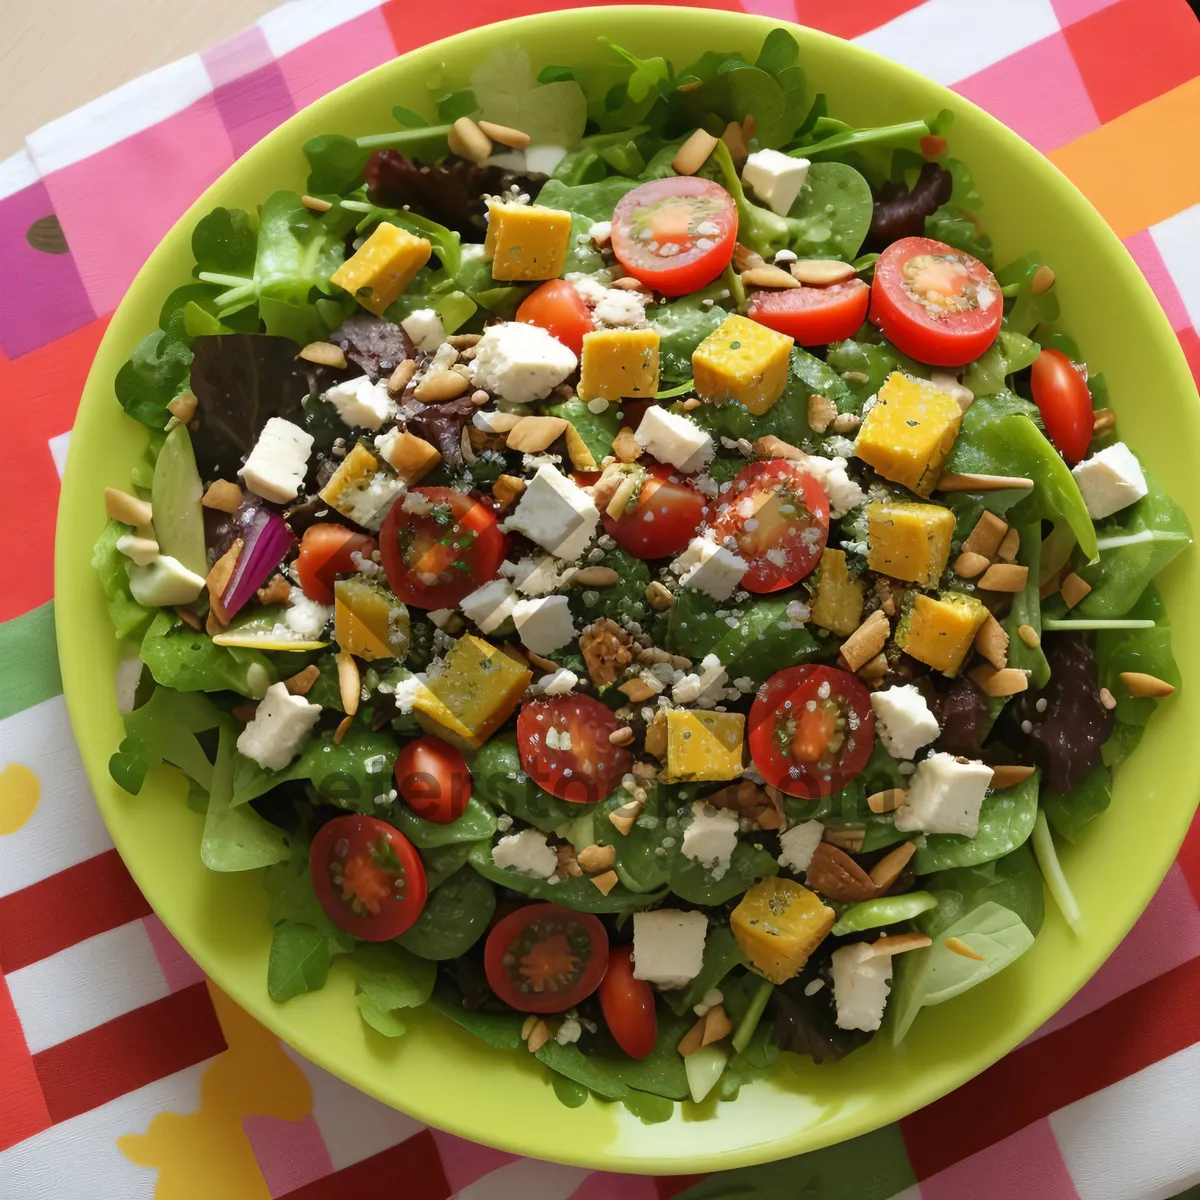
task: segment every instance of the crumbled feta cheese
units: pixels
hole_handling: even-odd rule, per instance
[[[424,676],[419,673],[399,681],[391,691],[398,711],[403,715],[407,715],[412,712],[414,701],[424,686]]]
[[[582,556],[595,532],[600,516],[591,497],[553,466],[541,466],[521,496],[515,510],[506,522],[507,529],[522,533],[560,559],[573,562]]]
[[[576,369],[578,362],[575,353],[539,326],[517,322],[507,322],[488,327],[477,344],[471,366],[473,384],[512,403],[522,404],[545,398]]]
[[[699,671],[687,673],[675,672],[678,676],[672,689],[672,701],[681,706],[699,705],[703,707],[714,705],[721,696],[721,692],[727,677],[725,669],[719,658],[709,653],[701,662]]]
[[[555,1039],[558,1044],[565,1045],[578,1042],[582,1032],[582,1026],[577,1016],[568,1014],[563,1020],[555,1034]]]
[[[557,868],[557,853],[549,843],[546,835],[533,828],[526,828],[517,833],[502,837],[493,849],[492,861],[497,867],[512,869],[524,875],[547,879],[554,874]]]
[[[570,273],[564,276],[566,282],[570,283],[579,295],[589,307],[593,307],[603,299],[609,290],[605,283],[594,276],[581,273]]]
[[[892,973],[892,956],[887,954],[875,955],[867,943],[859,942],[835,950],[831,957],[831,970],[837,1015],[836,1023],[839,1028],[850,1030],[874,1031],[880,1028],[889,992]]]
[[[682,855],[699,863],[710,871],[714,880],[721,880],[729,869],[732,853],[736,849],[739,824],[737,813],[729,809],[712,807],[701,800],[692,804],[693,820],[684,833],[681,848]]]
[[[710,462],[715,452],[712,438],[690,419],[680,414],[673,413],[660,406],[651,406],[646,411],[634,435],[638,445],[658,460],[688,473],[699,472]]]
[[[373,474],[362,486],[343,492],[338,498],[338,511],[364,528],[374,531],[379,530],[392,505],[407,490],[404,482],[397,476],[380,471]]]
[[[516,562],[506,561],[501,564],[500,573],[511,580],[517,591],[526,596],[538,596],[550,594],[569,580],[574,568],[561,571],[553,555],[544,555],[539,558],[527,557]]]
[[[395,407],[388,393],[386,381],[372,382],[365,374],[335,385],[323,393],[323,398],[334,406],[341,420],[349,427],[378,430],[395,411]]]
[[[1123,441],[1107,447],[1073,468],[1072,472],[1092,520],[1100,520],[1127,507],[1148,494],[1148,489],[1142,469],[1137,459]]]
[[[599,221],[592,224],[589,235],[592,242],[598,246],[604,246],[611,240],[612,225],[612,221]]]
[[[780,866],[798,875],[806,871],[817,846],[821,843],[825,828],[819,820],[809,820],[789,827],[780,834],[781,854],[777,857]]]
[[[332,608],[309,599],[299,587],[291,587],[289,597],[289,606],[284,615],[284,622],[293,633],[307,640],[315,640],[321,637],[333,612]]]
[[[910,684],[871,693],[871,703],[877,719],[877,731],[884,746],[891,756],[898,759],[912,759],[918,750],[934,741],[940,735],[940,727],[921,692]]]
[[[908,786],[906,803],[894,811],[895,827],[906,832],[915,831],[955,834],[973,838],[978,831],[980,807],[991,782],[992,768],[979,761],[961,760],[950,754],[938,752],[931,755],[918,764]]]
[[[617,289],[608,289],[596,304],[593,313],[593,319],[599,326],[626,327],[635,327],[644,323],[646,319],[645,309],[646,299],[643,294],[629,290]]]
[[[796,201],[805,182],[811,164],[808,159],[788,155],[773,149],[763,149],[749,155],[742,172],[742,181],[765,206],[778,215],[786,215]]]
[[[687,548],[671,564],[672,571],[679,575],[681,585],[696,588],[717,600],[726,600],[731,596],[748,569],[748,565],[744,560],[727,549],[703,537],[692,538]]]
[[[477,626],[482,633],[490,634],[502,625],[512,614],[516,599],[516,593],[508,580],[500,578],[489,581],[475,590],[461,600],[459,606],[463,614]]]
[[[556,672],[542,676],[538,682],[538,688],[543,695],[551,696],[568,694],[579,684],[579,676],[568,668],[559,668]]]
[[[265,500],[282,504],[295,500],[303,482],[314,441],[312,435],[284,418],[272,417],[267,422],[239,474],[251,491]]]
[[[401,509],[404,513],[421,516],[428,515],[432,510],[433,504],[423,495],[416,492],[408,492],[404,498]]]
[[[237,750],[266,770],[281,771],[298,752],[302,743],[317,721],[322,710],[320,705],[309,703],[305,697],[291,694],[281,681],[271,685],[257,707],[254,716],[238,737]]]
[[[446,332],[440,316],[436,310],[431,308],[423,308],[414,311],[400,322],[401,326],[419,350],[430,353],[434,352],[445,342]]]
[[[550,175],[566,155],[566,148],[550,144],[531,145],[525,149],[526,174],[534,175]]]
[[[829,459],[818,456],[807,456],[798,465],[805,471],[817,478],[829,497],[831,518],[838,519],[867,502],[867,496],[860,486],[850,478],[847,472],[847,459],[840,457]]]
[[[697,975],[701,969],[708,922],[703,912],[659,909],[648,912],[635,912],[633,919],[634,931],[633,970],[634,978],[646,980],[663,988],[682,988]]]
[[[566,596],[548,596],[534,599],[522,599],[515,602],[512,612],[518,635],[526,648],[540,655],[548,655],[568,644],[575,638],[575,631]]]

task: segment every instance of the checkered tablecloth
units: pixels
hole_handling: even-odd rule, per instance
[[[8,1200],[340,1199],[651,1200],[667,1196],[904,1200],[1132,1200],[1174,1196],[1200,1180],[1200,825],[1135,930],[1093,981],[1035,1037],[961,1090],[890,1128],[799,1159],[700,1180],[619,1176],[519,1159],[434,1131],[376,1103],[299,1058],[207,983],[131,883],[97,814],[67,722],[55,655],[51,552],[59,481],[80,390],[106,323],[147,254],[193,199],[261,136],[314,98],[401,52],[483,22],[555,7],[551,0],[460,0],[455,4],[305,0],[280,7],[235,39],[146,76],[29,136],[26,149],[0,165],[0,460],[9,512],[0,527],[0,1196]],[[1200,27],[1183,0],[716,0],[722,6],[811,25],[848,38],[926,73],[994,113],[1051,158],[1092,200],[1144,269],[1200,378]]]

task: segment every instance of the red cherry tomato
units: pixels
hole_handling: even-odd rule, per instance
[[[415,923],[427,899],[427,883],[423,865],[412,843],[393,826],[371,816],[350,814],[329,820],[314,836],[310,853],[310,872],[317,897],[327,916],[340,928],[355,937],[368,941],[388,941],[400,935]]]
[[[614,254],[626,271],[656,291],[669,296],[685,295],[712,282],[730,262],[737,234],[737,212],[732,196],[717,183],[698,177],[674,176],[642,183],[620,199],[614,212],[611,237]]]
[[[653,1050],[657,1036],[657,1021],[653,990],[648,982],[634,978],[630,946],[611,949],[607,970],[599,989],[599,998],[605,1021],[618,1044],[630,1057],[639,1060],[644,1058]]]
[[[393,592],[406,604],[428,610],[455,607],[466,595],[496,576],[509,544],[493,510],[476,496],[441,487],[411,488],[407,495],[421,497],[431,506],[428,513],[406,511],[406,501],[393,505],[384,522],[380,536],[380,548],[384,569]]]
[[[674,469],[662,464],[647,465],[648,476],[643,484],[634,507],[615,520],[602,510],[602,520],[606,531],[630,554],[646,560],[670,556],[682,549],[695,534],[704,517],[706,502],[704,496]]]
[[[746,314],[753,320],[793,338],[801,346],[820,346],[852,337],[861,327],[866,317],[871,290],[863,280],[853,279],[843,283],[825,287],[807,287],[758,291],[750,299]]]
[[[855,675],[836,668],[806,664],[777,672],[759,689],[749,715],[748,743],[753,763],[769,784],[792,796],[813,799],[838,792],[863,771],[873,749],[875,720],[868,690]]]
[[[351,559],[352,554],[357,553],[368,558],[378,548],[375,539],[337,524],[321,523],[310,526],[303,534],[296,567],[302,589],[307,599],[331,606],[334,602],[333,584],[337,576],[355,573],[357,569]]]
[[[1093,410],[1090,392],[1084,377],[1065,354],[1055,349],[1043,349],[1033,364],[1031,378],[1033,398],[1039,409],[1049,438],[1071,466],[1085,459],[1093,434]]]
[[[420,818],[438,824],[450,824],[464,813],[472,792],[472,777],[463,755],[457,748],[434,736],[425,736],[407,744],[397,758],[394,771],[397,789],[409,809]]]
[[[536,288],[520,305],[516,314],[516,321],[539,326],[572,350],[578,356],[582,354],[583,335],[595,329],[589,310],[576,289],[568,282],[556,279],[547,282]]]
[[[722,495],[722,509],[714,525],[718,542],[732,536],[736,542],[736,553],[750,564],[741,585],[751,592],[767,593],[791,586],[808,576],[819,563],[829,533],[829,501],[821,482],[786,460],[778,459],[751,464],[738,473],[729,492]]]
[[[608,961],[608,936],[598,917],[550,903],[524,905],[495,924],[488,936],[484,956],[486,977],[496,996],[519,1011],[533,1013],[557,1013],[575,1007],[595,991],[603,979]]]
[[[872,286],[870,319],[899,350],[925,363],[938,366],[961,366],[977,358],[995,341],[1003,315],[1003,298],[998,284],[984,263],[946,244],[923,237],[902,238],[887,248],[876,263]]]
[[[517,719],[517,736],[522,766],[531,779],[540,787],[561,799],[577,803],[594,803],[607,797],[632,766],[632,755],[627,748],[611,745],[610,735],[622,727],[608,707],[596,699],[579,694],[523,703]]]

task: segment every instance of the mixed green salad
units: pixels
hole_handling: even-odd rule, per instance
[[[808,91],[795,40],[775,29],[752,60],[716,50],[681,68],[610,45],[611,69],[535,68],[520,48],[500,50],[420,113],[397,107],[392,131],[309,140],[307,193],[275,192],[254,213],[217,208],[193,230],[194,271],[115,380],[117,399],[151,436],[128,490],[111,489],[95,562],[126,657],[116,680],[126,731],[110,772],[132,794],[164,762],[182,771],[203,826],[201,860],[214,871],[264,870],[274,924],[266,987],[281,1004],[323,985],[335,957],[347,960],[363,1020],[385,1037],[403,1035],[406,1010],[428,1004],[493,1046],[536,1054],[565,1104],[618,1099],[648,1122],[668,1118],[675,1100],[728,1099],[786,1052],[832,1061],[877,1035],[901,1041],[920,1011],[984,982],[1030,948],[1043,921],[1043,883],[1073,929],[1085,922],[1057,862],[1055,839],[1079,840],[1110,803],[1112,776],[1179,679],[1154,578],[1191,540],[1186,517],[1119,437],[1103,376],[1089,370],[1059,315],[1052,261],[1035,252],[997,263],[968,166],[949,153],[950,111],[879,128],[851,128]]]

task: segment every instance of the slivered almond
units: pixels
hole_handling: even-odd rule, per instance
[[[197,407],[197,397],[190,391],[184,391],[170,401],[167,405],[167,409],[176,419],[185,424],[189,423],[195,415]]]
[[[316,364],[339,369],[344,369],[348,364],[343,350],[335,344],[325,341],[316,341],[306,344],[296,357]]]
[[[968,473],[944,473],[939,480],[936,490],[943,492],[959,492],[978,493],[1005,490],[1032,490],[1034,481],[1028,478]]]
[[[593,588],[600,588],[614,586],[620,582],[621,576],[616,570],[602,565],[595,565],[581,568],[574,572],[570,579],[570,583]]]
[[[525,418],[518,414],[501,412],[497,411],[484,414],[479,414],[478,419],[483,424],[473,424],[487,433],[503,434],[509,432]]]
[[[1034,273],[1031,283],[1032,294],[1041,295],[1054,285],[1056,278],[1054,271],[1048,266],[1040,265]]]
[[[1011,593],[1023,591],[1028,579],[1028,567],[1010,563],[998,563],[991,566],[978,581],[978,586],[981,590]]]
[[[649,293],[651,290],[647,284],[632,276],[623,276],[613,280],[610,286],[619,290],[628,290]]]
[[[545,450],[566,431],[569,423],[565,418],[542,416],[528,416],[521,418],[508,432],[506,441],[509,449],[525,453],[536,454]]]
[[[564,435],[571,464],[578,471],[593,471],[599,468],[593,454],[574,424],[568,422]]]
[[[814,286],[826,286],[852,279],[857,273],[852,264],[837,260],[817,259],[806,260],[800,259],[791,264],[790,272],[794,278],[803,284]]]
[[[613,441],[613,453],[619,461],[626,463],[635,463],[642,453],[642,448],[637,442],[632,428],[623,425]]]
[[[540,1019],[536,1014],[529,1014],[523,1023],[520,1034],[522,1041],[526,1041],[532,1032],[534,1027]]]
[[[890,627],[887,617],[879,610],[875,610],[840,647],[841,653],[851,671],[856,671],[882,651],[890,633]]]
[[[894,884],[915,853],[916,843],[907,841],[899,844],[869,869],[868,876],[880,892],[884,892]]]
[[[877,792],[867,798],[868,806],[873,813],[881,814],[893,811],[907,802],[907,791],[898,787]]]
[[[490,138],[472,118],[463,116],[456,120],[452,125],[447,136],[447,143],[452,153],[481,165],[492,155],[492,143]]]
[[[333,737],[334,744],[340,744],[351,727],[353,718],[347,714],[336,727]]]
[[[642,474],[634,472],[627,474],[612,495],[605,508],[607,515],[615,520],[622,516],[630,502],[640,493],[644,478]]]
[[[881,652],[862,666],[856,673],[862,679],[869,682],[881,680],[887,676],[891,668],[885,654]]]
[[[315,665],[311,664],[296,674],[284,681],[288,692],[295,695],[306,695],[320,676],[320,671]]]
[[[702,1047],[706,1023],[706,1018],[701,1017],[696,1023],[680,1041],[677,1046],[677,1050],[681,1057],[687,1057]]]
[[[1068,609],[1074,608],[1093,588],[1076,573],[1072,572],[1063,578],[1060,589],[1064,601]]]
[[[615,870],[609,870],[597,875],[590,877],[590,881],[600,890],[603,895],[607,896],[619,882],[619,878]]]
[[[1027,624],[1023,624],[1018,627],[1018,635],[1023,643],[1030,648],[1036,648],[1040,647],[1041,641],[1040,636],[1036,630],[1031,626]]]
[[[560,668],[555,662],[539,655],[532,651],[527,651],[527,656],[530,662],[545,672],[554,673]]]
[[[305,207],[311,211],[320,213],[329,211],[332,207],[332,203],[324,199],[306,194],[301,197],[302,203]]]
[[[126,536],[118,539],[119,545],[119,551],[138,565],[147,566],[160,556],[160,545],[153,536]],[[147,526],[147,533],[151,532]]]
[[[448,369],[432,371],[423,376],[414,389],[414,397],[422,403],[433,404],[443,403],[459,397],[472,386],[464,375],[457,371]]]
[[[641,813],[644,806],[644,801],[632,800],[609,813],[609,821],[623,836],[628,834]]]
[[[394,397],[401,394],[412,380],[417,368],[416,359],[406,359],[397,365],[388,378],[387,386],[388,394]]]
[[[865,838],[865,826],[852,826],[838,829],[827,828],[823,836],[823,840],[833,846],[850,853],[857,853],[861,851]]]
[[[996,698],[1018,694],[1028,689],[1028,672],[1014,668],[1006,668],[998,670],[991,665],[977,667],[969,672],[969,676],[986,695]]]
[[[752,451],[753,457],[760,459],[782,458],[790,461],[802,461],[806,456],[803,451],[797,447],[773,435],[766,435],[754,440],[752,444]]]
[[[105,487],[105,505],[107,515],[112,519],[136,528],[149,524],[152,519],[152,508],[150,504],[116,488]],[[209,507],[214,507],[206,503],[208,498],[207,493],[202,503]]]
[[[240,507],[243,497],[243,492],[240,486],[229,481],[220,479],[213,482],[209,487],[202,498],[201,503],[203,507],[232,514]]]
[[[999,670],[1007,667],[1008,661],[1009,635],[995,617],[990,612],[976,635],[975,648],[992,666]]]
[[[704,1018],[704,1030],[702,1040],[702,1045],[708,1045],[727,1036],[732,1032],[733,1026],[722,1005],[718,1004],[709,1009]]]
[[[522,150],[529,146],[531,141],[530,135],[520,130],[507,126],[487,121],[481,120],[477,124],[481,131],[494,142],[515,149]]]
[[[239,557],[244,546],[244,540],[240,538],[235,540],[228,550],[213,565],[205,579],[210,598],[210,613],[221,626],[228,626],[229,618],[222,602],[222,597],[233,575]]]
[[[203,627],[198,616],[186,608],[178,607],[174,610],[177,616],[190,628],[197,632],[201,632]]]
[[[982,574],[990,565],[989,559],[980,554],[969,551],[964,551],[959,555],[954,564],[954,571],[962,579],[972,579]]]
[[[990,511],[985,511],[981,516],[963,544],[962,548],[964,552],[976,554],[989,561],[995,557],[1005,536],[1010,531],[1007,523]]]
[[[896,935],[881,937],[871,944],[873,956],[892,955],[930,946],[933,942],[927,935],[914,931]]]
[[[672,160],[671,165],[677,174],[688,176],[695,175],[711,155],[717,144],[719,139],[698,127],[681,146]]]
[[[1102,687],[1099,692],[1100,702],[1105,709],[1111,711],[1117,706],[1117,701],[1108,688]]]
[[[291,583],[281,574],[276,573],[270,579],[267,584],[257,590],[256,595],[260,603],[266,606],[282,605],[289,602],[291,591]]]
[[[1137,698],[1156,697],[1163,697],[1171,695],[1175,690],[1174,686],[1163,680],[1150,674],[1139,672],[1121,672],[1120,677],[1132,696]]]
[[[996,557],[1003,562],[1010,563],[1015,561],[1020,548],[1020,535],[1018,530],[1010,528],[1002,540],[996,552]]]
[[[1042,600],[1056,593],[1059,589],[1064,571],[1059,569],[1043,580],[1040,585],[1039,590],[1039,596]]]
[[[526,1044],[530,1053],[534,1054],[544,1046],[550,1039],[551,1034],[549,1026],[545,1019],[538,1018],[529,1033]]]
[[[335,657],[338,672],[339,690],[344,711],[351,717],[358,711],[361,695],[361,674],[356,660],[347,651],[339,651]]]
[[[1003,790],[1026,780],[1033,775],[1035,768],[1031,766],[1023,766],[1015,765],[1001,765],[993,767],[993,772],[990,786],[991,790]]]
[[[760,267],[753,267],[743,271],[741,275],[741,282],[747,286],[771,289],[785,289],[802,287],[800,283],[791,273],[773,265],[764,265]]]
[[[766,265],[765,261],[758,253],[739,243],[735,243],[732,259],[734,267],[739,272]]]
[[[1116,424],[1116,414],[1108,408],[1095,411],[1093,421],[1093,437],[1099,437],[1115,430]]]
[[[729,121],[720,138],[726,145],[735,163],[739,163],[748,157],[749,151],[745,134],[742,125],[735,121]]]
[[[960,938],[956,937],[945,938],[944,944],[950,951],[965,958],[977,961],[985,961],[984,956],[978,953]]]

